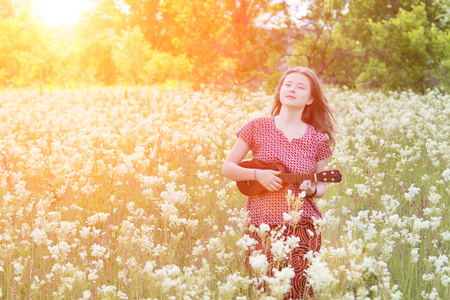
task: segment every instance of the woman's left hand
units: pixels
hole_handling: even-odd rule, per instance
[[[306,196],[311,195],[313,194],[315,190],[310,180],[304,180],[300,185],[300,189],[306,193]]]

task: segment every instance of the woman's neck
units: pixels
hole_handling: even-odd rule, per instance
[[[298,127],[299,126],[303,126],[306,124],[302,119],[303,109],[301,110],[295,110],[287,109],[286,107],[282,106],[279,114],[276,118],[278,123],[281,125]]]
[[[296,114],[295,111],[281,109],[280,114],[275,117],[275,126],[278,130],[282,131],[284,135],[290,142],[294,139],[298,139],[302,137],[306,133],[308,125],[302,121],[301,116],[303,115],[298,112],[298,110]]]

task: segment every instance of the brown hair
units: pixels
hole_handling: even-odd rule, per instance
[[[303,112],[302,121],[313,126],[316,130],[327,134],[329,139],[328,141],[331,146],[334,146],[335,142],[333,135],[335,131],[336,122],[333,116],[331,108],[329,107],[328,100],[324,93],[322,85],[314,71],[305,67],[296,67],[286,71],[278,83],[274,95],[274,103],[271,115],[275,116],[279,115],[282,105],[280,99],[280,91],[285,79],[289,74],[296,73],[302,74],[308,77],[311,85],[311,97],[313,100],[312,104],[306,106]]]

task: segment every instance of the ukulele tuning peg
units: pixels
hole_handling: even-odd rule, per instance
[[[324,178],[324,182],[328,181],[327,180],[327,178]]]
[[[326,176],[326,172],[323,172],[323,175]]]
[[[333,177],[332,179],[333,183],[335,180]]]
[[[332,172],[330,173],[334,175],[334,171],[330,171]]]

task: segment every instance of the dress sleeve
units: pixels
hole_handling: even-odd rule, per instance
[[[316,162],[320,161],[329,157],[332,155],[332,151],[329,145],[328,144],[328,136],[325,134],[321,132],[318,132],[318,142],[316,156]]]
[[[243,139],[245,143],[250,147],[248,148],[253,148],[253,139],[256,127],[257,127],[257,123],[258,119],[254,119],[250,121],[239,130],[236,134],[239,138]]]

